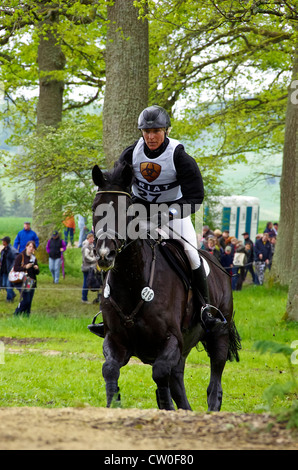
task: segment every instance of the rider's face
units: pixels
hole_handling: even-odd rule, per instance
[[[143,129],[142,131],[143,137],[145,141],[146,144],[150,150],[155,150],[159,148],[162,144],[164,142],[165,136],[165,129],[163,128],[159,128],[155,129]]]

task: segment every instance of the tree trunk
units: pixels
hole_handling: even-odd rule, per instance
[[[292,155],[291,168],[292,173],[291,178],[291,185],[293,188],[291,193],[288,197],[292,198],[293,212],[293,218],[290,225],[288,228],[292,235],[292,239],[291,243],[292,249],[291,266],[287,304],[286,315],[287,320],[298,321],[298,241],[298,235],[297,237],[298,229],[298,106],[297,93],[294,97],[292,93],[291,100],[291,104],[294,109],[292,114],[293,124],[293,142],[295,142],[295,148]],[[293,81],[298,79],[298,44],[297,42],[295,53],[293,76]]]
[[[112,5],[108,5],[108,15],[109,25],[107,35],[106,58],[106,84],[103,113],[103,145],[108,168],[112,167],[113,162],[118,159],[124,148],[131,144],[138,138],[140,134],[137,128],[137,119],[139,114],[148,104],[149,49],[148,34],[148,20],[138,19],[138,9],[135,8],[133,0],[115,0]]]
[[[55,25],[58,19],[56,15],[52,14],[50,19],[40,25],[40,40],[38,48],[39,86],[39,97],[37,109],[37,130],[39,133],[50,132],[59,125],[62,119],[63,96],[64,82],[55,78],[55,72],[63,70],[65,63],[65,58],[61,50],[55,31]],[[52,182],[52,178],[46,177],[37,182],[35,188],[35,203],[33,219],[34,228],[37,232],[40,240],[40,246],[38,250],[38,257],[41,262],[47,262],[48,258],[45,248],[47,240],[52,232],[55,228],[52,223],[52,212],[44,205],[40,205],[39,202],[46,189]],[[50,125],[51,129],[46,130]]]
[[[298,321],[298,235],[297,237],[298,229],[298,127],[296,127],[296,156],[293,167],[293,171],[295,175],[295,181],[294,208],[295,212],[293,222],[293,229],[292,252],[291,277],[289,283],[289,289],[288,294],[286,314],[286,319],[294,321]],[[296,104],[296,115],[298,112],[298,104]]]
[[[279,228],[277,242],[273,260],[272,272],[275,280],[284,285],[288,285],[293,277],[293,268],[295,271],[295,266],[292,261],[295,254],[293,243],[297,236],[298,201],[297,200],[297,172],[296,168],[298,164],[297,155],[298,106],[293,99],[293,90],[290,85],[288,91],[288,98],[286,114],[284,147],[283,152],[283,158],[282,173],[280,185],[280,215]],[[294,62],[291,83],[298,78],[298,48],[297,46]]]

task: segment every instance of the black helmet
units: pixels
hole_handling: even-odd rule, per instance
[[[144,109],[139,116],[138,121],[138,128],[140,129],[169,128],[171,125],[170,117],[165,109],[157,105],[153,105]]]

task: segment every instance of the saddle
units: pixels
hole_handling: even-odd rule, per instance
[[[192,284],[192,272],[190,264],[183,247],[181,243],[177,240],[173,239],[168,239],[162,241],[159,246],[162,254],[169,264],[176,272],[180,278],[182,280],[187,291],[191,288]]]
[[[186,290],[189,290],[192,286],[192,270],[188,258],[185,253],[184,247],[178,240],[174,239],[168,239],[162,241],[159,246],[160,246],[160,250],[163,255],[168,262],[176,272],[185,285]],[[207,278],[210,272],[210,268],[208,262],[202,254],[201,255],[202,250],[198,249],[199,254],[205,270]]]

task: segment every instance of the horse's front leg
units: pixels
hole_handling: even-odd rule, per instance
[[[177,366],[172,368],[170,378],[170,387],[171,395],[177,406],[179,408],[187,410],[191,410],[191,408],[187,398],[185,389],[184,380],[185,358],[181,357]]]
[[[222,394],[223,394],[221,382],[222,374],[227,360],[229,344],[228,330],[227,325],[221,325],[214,333],[210,333],[210,337],[207,341],[207,346],[210,357],[210,362],[211,370],[210,381],[207,390],[208,411],[220,411],[222,402]]]
[[[169,384],[170,380],[171,371],[172,367],[176,366],[179,361],[180,357],[180,350],[179,350],[177,338],[173,336],[170,336],[164,349],[161,354],[157,357],[152,366],[152,377],[155,382],[157,386],[156,395],[158,407],[161,409],[174,410],[174,406],[172,401]]]
[[[119,352],[118,348],[115,348],[109,334],[107,334],[104,341],[103,346],[103,353],[106,360],[102,368],[102,374],[105,381],[106,387],[106,391],[107,407],[110,407],[113,400],[114,400],[118,407],[121,403],[118,384],[118,380],[120,375],[120,368],[128,362],[129,358],[128,352],[121,348],[121,355]]]

